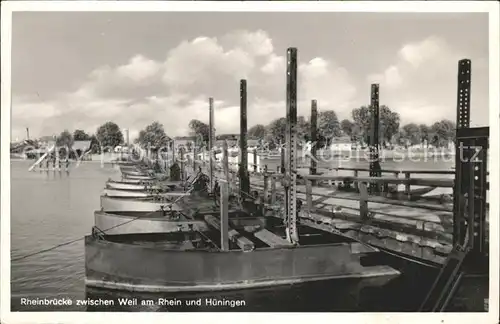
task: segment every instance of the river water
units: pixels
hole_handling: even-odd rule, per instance
[[[103,166],[97,162],[84,162],[69,173],[63,172],[44,171],[28,172],[31,161],[11,161],[11,256],[13,260],[11,266],[11,275],[12,311],[49,311],[86,310],[86,307],[45,307],[24,306],[20,304],[21,298],[69,298],[73,300],[98,297],[113,298],[119,295],[115,292],[86,290],[84,283],[84,249],[83,240],[19,260],[14,260],[32,253],[88,235],[93,225],[93,212],[100,208],[99,197],[107,178],[119,177],[119,172],[109,165]],[[232,293],[232,298],[243,298],[246,302],[246,306],[232,311],[411,311],[417,308],[436,273],[432,270],[422,269],[417,266],[411,266],[409,271],[382,288],[349,294],[343,286],[349,286],[349,282],[314,285],[300,287],[249,291]],[[450,170],[452,163],[418,163],[398,164],[398,169],[439,169]],[[270,168],[275,168],[278,161],[266,161]],[[173,309],[155,308],[145,310],[168,311]],[[188,310],[211,310],[197,307]],[[104,308],[87,310],[121,310]],[[382,168],[394,168],[389,163]],[[124,309],[130,311],[138,308]],[[417,280],[415,274],[421,276]]]

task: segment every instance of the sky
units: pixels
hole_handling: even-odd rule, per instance
[[[463,58],[472,59],[471,125],[488,126],[488,15],[483,13],[418,13],[291,13],[115,12],[14,12],[12,22],[12,140],[25,139],[27,127],[31,138],[58,134],[64,130],[82,129],[92,134],[106,121],[113,121],[123,129],[129,129],[132,140],[142,128],[155,121],[162,123],[168,136],[188,135],[188,122],[193,118],[208,122],[208,98],[213,96],[215,103],[215,126],[217,133],[239,133],[239,79],[247,79],[249,126],[268,123],[273,119],[285,116],[286,49],[290,47],[298,48],[298,113],[309,118],[311,99],[317,99],[319,111],[334,110],[340,119],[351,118],[351,110],[370,103],[370,83],[380,83],[380,103],[399,113],[403,124],[412,122],[429,124],[442,119],[456,120],[457,62]]]

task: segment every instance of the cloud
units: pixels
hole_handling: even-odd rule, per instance
[[[367,77],[368,83],[380,83],[380,103],[388,106],[401,115],[402,122],[428,123],[445,118],[455,121],[456,115],[457,69],[459,60],[466,57],[473,60],[473,76],[478,75],[477,82],[472,82],[472,99],[471,104],[477,112],[476,119],[485,119],[488,112],[487,97],[483,95],[488,92],[487,83],[487,65],[484,57],[470,57],[469,53],[461,52],[452,47],[439,37],[432,36],[425,39],[403,45],[396,55],[395,62],[381,72],[372,74]]]
[[[138,135],[139,130],[154,121],[162,122],[169,136],[184,135],[188,132],[188,123],[192,118],[208,122],[208,97],[214,97],[216,109],[215,120],[218,133],[239,132],[239,79],[248,79],[248,109],[249,127],[257,123],[268,124],[272,119],[285,116],[285,83],[286,69],[284,57],[275,52],[272,40],[264,30],[251,31],[235,31],[219,38],[202,36],[182,42],[168,52],[164,60],[156,61],[142,54],[134,55],[122,65],[97,67],[89,73],[80,86],[72,92],[62,93],[43,101],[24,98],[13,103],[13,137],[24,137],[26,127],[30,127],[30,133],[41,136],[56,134],[65,129],[82,129],[94,133],[98,126],[110,120],[115,121],[119,126],[129,129],[131,139]],[[335,108],[347,111],[351,109],[349,105],[355,93],[355,88],[347,71],[330,59],[318,57],[304,62],[299,62],[299,80],[298,99],[299,113],[309,117],[311,99],[317,99],[321,109]]]

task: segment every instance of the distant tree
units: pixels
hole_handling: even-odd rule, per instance
[[[286,123],[286,118],[283,117],[272,121],[266,128],[266,140],[269,144],[270,148],[277,148],[280,143],[284,143],[285,141]]]
[[[123,135],[119,127],[116,123],[112,122],[107,122],[102,125],[97,129],[96,133],[96,137],[101,147],[106,148],[114,148],[119,145],[123,143],[124,139]]]
[[[168,147],[170,139],[165,133],[163,125],[156,121],[144,128],[144,130],[139,131],[139,135],[135,142],[144,148],[151,147],[158,148],[156,149]]]
[[[298,116],[297,123],[297,134],[298,140],[303,141],[309,141],[310,137],[310,123],[306,118],[302,116]]]
[[[337,137],[341,135],[341,130],[337,115],[332,109],[327,111],[323,111],[319,113],[318,118],[318,132],[320,139],[324,144],[329,145],[334,137]]]
[[[91,139],[91,136],[84,131],[79,129],[78,129],[74,131],[73,135],[73,139],[76,141],[86,141]]]
[[[403,126],[400,133],[401,133],[403,137],[410,145],[414,145],[419,144],[421,143],[421,139],[422,137],[420,132],[420,128],[417,124],[413,123],[411,123]]]
[[[394,135],[398,133],[400,125],[400,115],[397,113],[390,110],[388,106],[382,105],[380,108],[380,114],[381,118],[380,122],[381,134],[381,139],[385,142],[389,143]]]
[[[57,146],[71,148],[74,142],[72,134],[67,130],[64,130],[56,139],[56,144]]]
[[[379,109],[380,124],[379,127],[379,138],[381,142],[390,142],[393,136],[397,134],[399,130],[400,120],[399,114],[390,110],[388,106],[382,105]],[[359,108],[353,109],[352,114],[353,120],[355,125],[359,129],[360,135],[364,142],[368,142],[368,137],[370,134],[371,124],[372,120],[370,110],[367,106],[363,106]]]
[[[91,141],[90,146],[92,154],[97,154],[101,153],[100,148],[99,142],[95,134],[93,134],[92,136],[91,134],[90,141]]]
[[[195,144],[199,145],[208,144],[209,140],[209,125],[206,124],[198,120],[194,119],[189,122],[189,128],[190,128],[193,135],[197,137],[197,143]]]
[[[264,138],[266,134],[266,130],[265,126],[261,124],[259,124],[252,126],[248,131],[248,136],[257,139],[262,139]]]
[[[192,142],[190,141],[189,140],[186,144],[186,148],[188,152],[191,152],[193,148]]]
[[[419,125],[421,140],[422,142],[426,141],[428,145],[429,140],[430,142],[430,137],[431,131],[429,126],[425,124],[421,124]]]
[[[347,119],[345,119],[340,122],[340,127],[343,134],[352,138],[354,131],[354,123]]]
[[[436,122],[430,127],[431,135],[431,144],[438,147],[445,146],[451,141],[455,141],[456,124],[449,120],[444,119],[440,121]]]

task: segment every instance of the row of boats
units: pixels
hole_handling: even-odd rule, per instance
[[[374,285],[381,285],[398,276],[398,271],[384,264],[362,265],[362,259],[380,253],[375,249],[333,234],[299,224],[300,244],[292,244],[286,238],[285,223],[279,214],[257,212],[263,209],[248,207],[251,203],[242,203],[241,199],[229,199],[227,212],[228,226],[222,224],[219,196],[208,187],[209,179],[201,170],[194,172],[183,181],[158,174],[145,164],[127,161],[117,162],[122,175],[121,179],[108,179],[101,200],[101,209],[95,212],[95,223],[91,235],[85,236],[85,261],[86,283],[87,287],[121,290],[136,292],[178,292],[236,290],[351,278],[358,283],[367,279]]]

